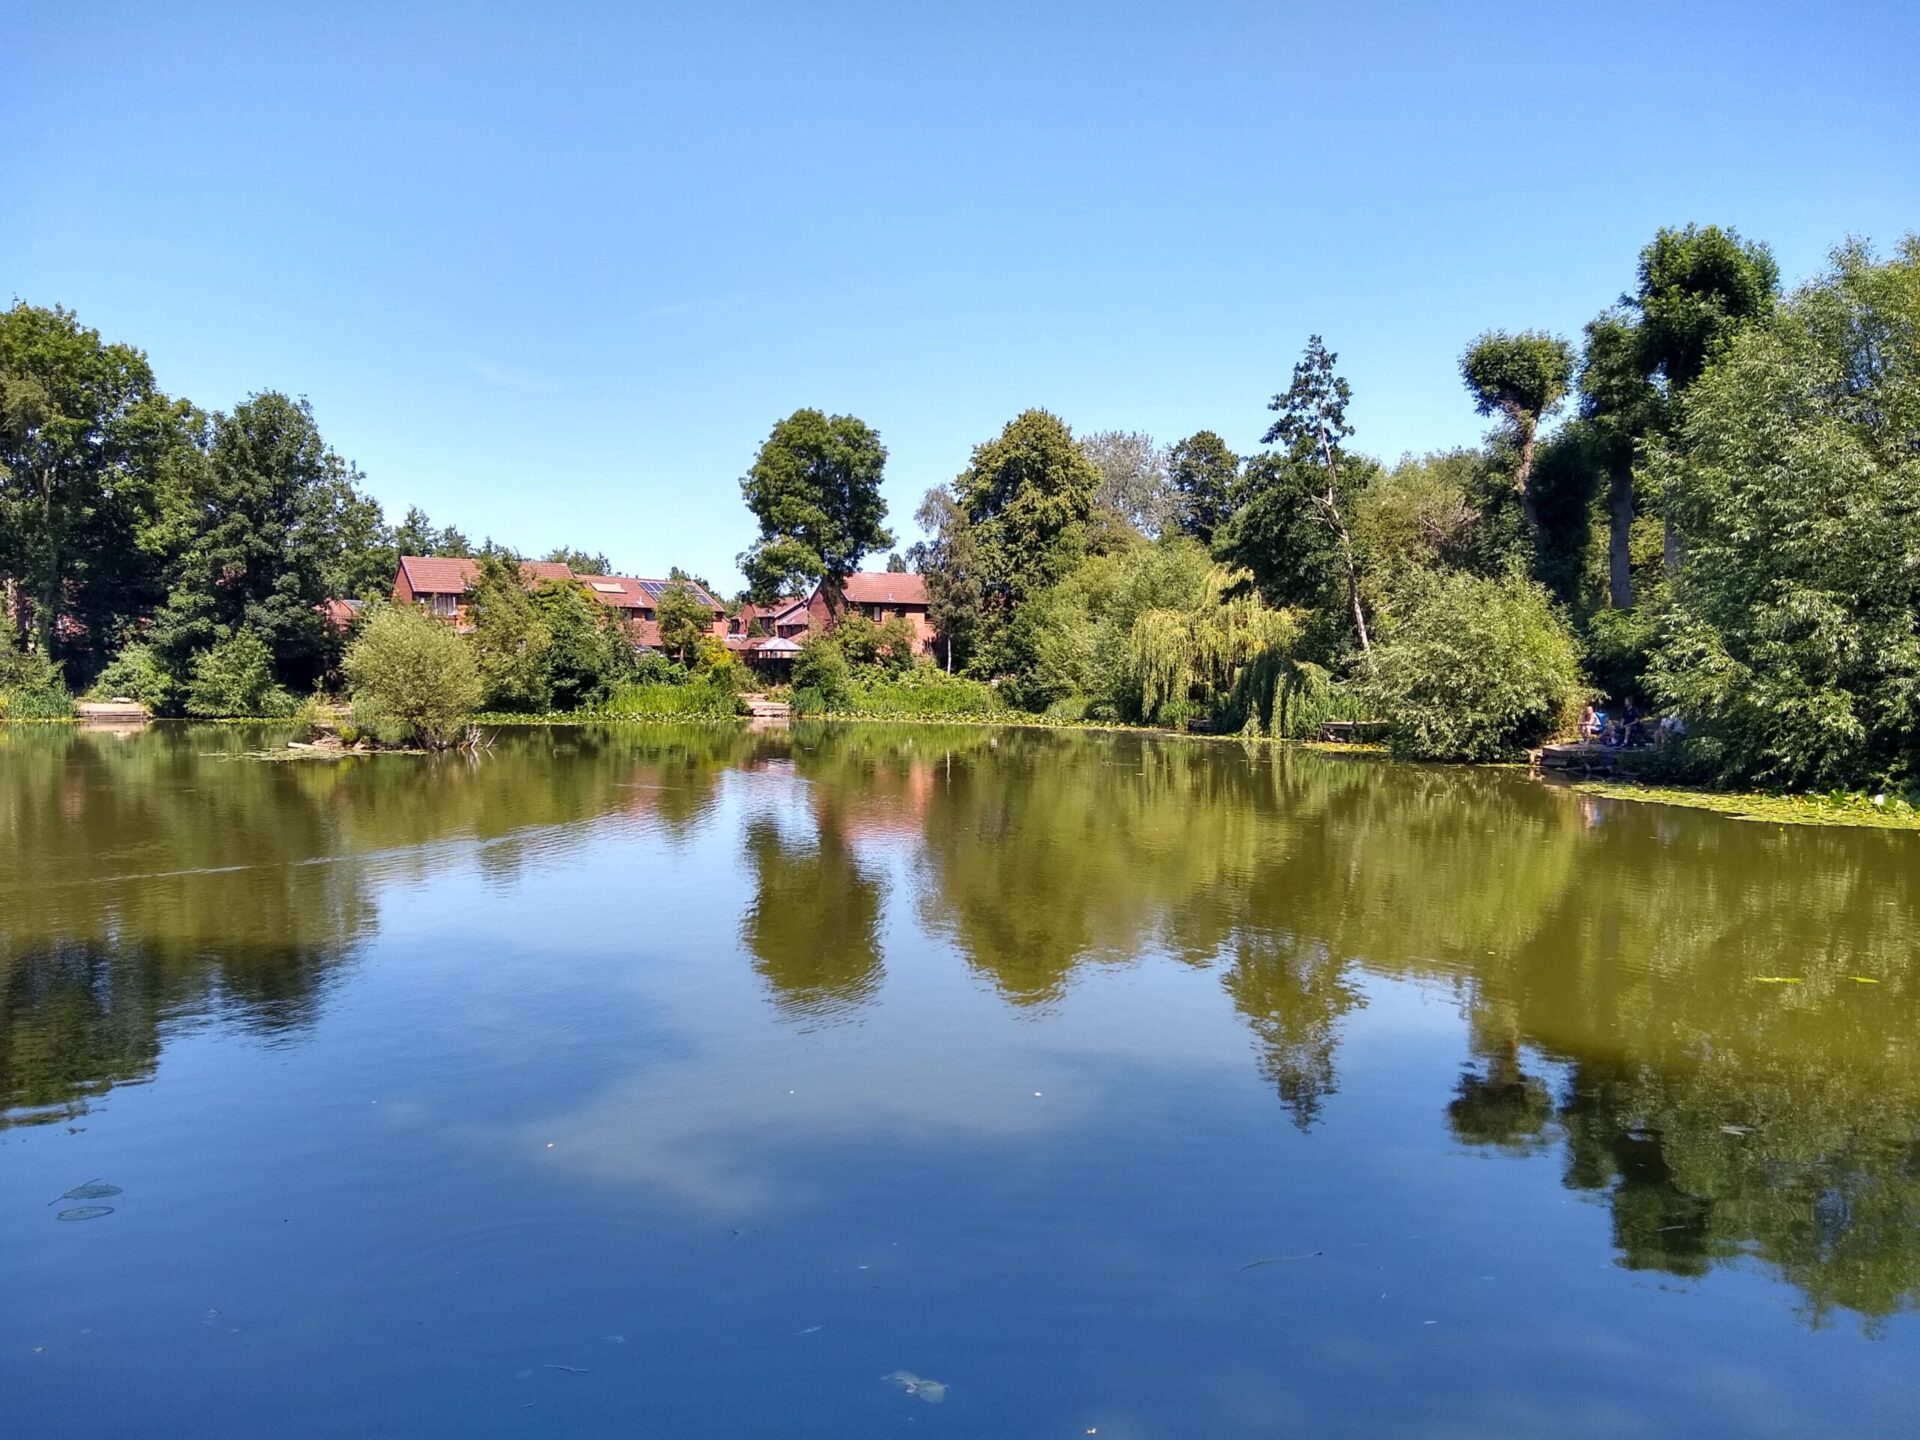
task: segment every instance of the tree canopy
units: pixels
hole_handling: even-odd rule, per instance
[[[816,409],[801,409],[776,424],[740,485],[747,504],[760,526],[760,539],[739,558],[755,598],[764,602],[822,584],[836,606],[848,576],[856,571],[863,556],[893,544],[893,534],[884,526],[885,506],[880,490],[887,455],[877,432],[854,416],[828,416]]]

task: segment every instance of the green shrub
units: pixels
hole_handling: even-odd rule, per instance
[[[969,716],[996,714],[1006,707],[992,686],[980,681],[950,675],[928,664],[891,676],[884,674],[862,677],[851,683],[842,708],[871,715],[934,716],[938,715]]]
[[[1395,753],[1418,759],[1484,761],[1507,757],[1564,725],[1585,694],[1578,645],[1540,586],[1517,576],[1489,579],[1462,573],[1417,573],[1401,587],[1393,619],[1374,648],[1375,672],[1364,691],[1388,726]]]
[[[692,680],[677,684],[651,682],[618,686],[605,706],[595,713],[628,718],[664,718],[731,717],[737,713],[739,701],[725,678]]]
[[[0,718],[25,719],[63,719],[74,714],[72,702],[63,682],[59,665],[41,651],[21,648],[15,639],[13,627],[0,615]]]
[[[791,682],[796,692],[811,690],[817,692],[825,709],[846,709],[852,683],[852,671],[844,652],[832,637],[820,632],[809,632],[794,660]]]
[[[138,701],[150,711],[163,712],[171,708],[178,697],[178,688],[171,673],[165,668],[151,646],[135,642],[127,646],[100,672],[90,693],[95,700],[110,700],[123,697]]]
[[[259,634],[243,628],[193,659],[185,704],[188,714],[203,718],[278,717],[291,714],[295,706],[292,696],[276,682],[271,651]]]
[[[379,607],[367,620],[341,663],[352,696],[355,723],[385,744],[416,743],[427,749],[444,748],[456,742],[482,697],[482,684],[473,648],[449,626],[412,606]]]
[[[791,714],[794,718],[800,718],[821,715],[827,711],[826,698],[818,688],[807,686],[794,691],[790,702]]]

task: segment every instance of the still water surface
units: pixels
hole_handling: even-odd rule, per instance
[[[508,732],[481,758],[270,765],[238,757],[271,736],[166,725],[124,739],[44,727],[0,728],[0,1425],[6,1436],[1313,1437],[1907,1435],[1920,1427],[1920,836],[1753,825],[1662,807],[1599,803],[1510,774],[1429,770],[1193,742],[964,729],[565,730]]]

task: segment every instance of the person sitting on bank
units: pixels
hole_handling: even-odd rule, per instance
[[[1604,728],[1604,715],[1596,710],[1593,704],[1589,703],[1584,707],[1579,724],[1579,736],[1582,741],[1592,741],[1600,735]]]
[[[1637,696],[1630,695],[1624,704],[1621,722],[1619,744],[1623,749],[1642,741],[1644,737],[1641,733],[1644,717]]]

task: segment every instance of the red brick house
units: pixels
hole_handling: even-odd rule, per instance
[[[929,616],[929,600],[923,575],[887,572],[861,572],[847,577],[840,613],[858,613],[879,624],[900,616],[906,619],[914,630],[916,654],[930,655],[934,652],[936,635]],[[809,622],[823,629],[831,629],[837,618],[829,603],[823,586],[817,586],[805,603]]]
[[[652,648],[659,645],[657,610],[659,597],[673,582],[667,579],[579,575],[563,562],[522,562],[520,579],[529,588],[547,580],[572,581],[581,585],[599,603],[617,610],[630,623],[637,642]],[[395,603],[419,603],[435,614],[453,620],[457,628],[467,628],[470,590],[479,573],[479,562],[472,559],[402,556],[392,592]],[[689,581],[690,587],[713,616],[706,632],[720,638],[727,634],[726,608],[702,587]]]

